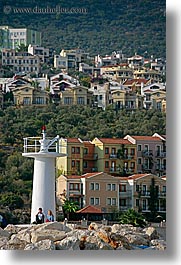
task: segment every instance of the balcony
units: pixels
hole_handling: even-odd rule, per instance
[[[142,156],[145,157],[152,157],[153,155],[153,151],[151,150],[146,150],[142,151]]]
[[[157,151],[155,155],[156,157],[165,158],[166,158],[166,152],[161,152]]]
[[[111,159],[117,159],[118,158],[117,154],[110,154],[109,157]]]
[[[110,173],[120,173],[121,169],[120,167],[111,167],[109,170]]]
[[[132,192],[130,191],[119,191],[119,197],[122,198],[132,198]]]
[[[161,192],[157,195],[160,197],[166,198],[166,192]]]
[[[164,164],[160,164],[162,165],[156,165],[156,170],[161,171],[165,171],[166,169],[166,165]]]
[[[150,197],[150,191],[141,191],[140,194],[141,197]]]
[[[134,155],[130,155],[124,154],[123,159],[127,160],[131,160],[134,159]]]
[[[98,154],[84,154],[83,157],[84,160],[97,160],[98,158]]]

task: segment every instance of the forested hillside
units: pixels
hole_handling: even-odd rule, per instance
[[[25,202],[27,205],[31,200],[32,181],[33,171],[33,160],[23,157],[22,158],[23,146],[23,138],[30,136],[41,136],[41,128],[43,124],[46,124],[48,137],[55,137],[57,134],[61,137],[79,137],[84,140],[93,140],[94,137],[123,137],[127,134],[136,135],[151,135],[156,132],[162,134],[166,134],[166,115],[160,112],[153,110],[139,110],[133,112],[131,111],[122,110],[117,112],[110,106],[104,111],[101,109],[95,109],[87,107],[81,107],[75,106],[62,108],[61,106],[50,105],[44,108],[30,107],[16,108],[10,107],[4,110],[0,110],[0,205],[4,206],[8,205],[11,209],[22,208]]]
[[[165,11],[166,1],[164,0],[86,0],[79,1],[71,0],[56,0],[50,1],[30,0],[2,0],[0,3],[0,25],[9,25],[13,27],[27,27],[38,30],[42,32],[42,45],[54,49],[57,53],[62,49],[76,48],[79,47],[84,49],[92,55],[99,54],[104,55],[116,50],[122,50],[125,54],[129,56],[136,52],[146,56],[154,55],[154,57],[165,57],[166,45],[166,22]],[[63,8],[83,8],[87,13],[63,13],[59,14],[57,13],[49,14],[40,12],[36,13],[37,8],[45,8],[49,7],[56,8],[56,6]],[[13,11],[15,7],[22,8],[31,8],[35,13],[23,10],[19,14]]]

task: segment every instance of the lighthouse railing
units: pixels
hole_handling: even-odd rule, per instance
[[[24,153],[29,153],[31,152],[36,153],[41,151],[41,147],[40,140],[43,138],[39,137],[27,137],[22,139],[24,139],[24,144],[23,149],[24,147]],[[48,140],[49,140],[51,144],[52,145],[48,146],[48,152],[65,153],[66,153],[66,149],[64,145],[60,144],[59,140],[55,141],[52,144],[52,139],[48,138],[45,139]]]

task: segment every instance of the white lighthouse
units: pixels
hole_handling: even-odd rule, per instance
[[[47,214],[48,210],[52,211],[56,221],[56,214],[55,191],[55,181],[56,161],[56,157],[62,157],[68,155],[61,152],[61,146],[59,146],[59,137],[58,135],[52,140],[46,138],[46,129],[43,125],[42,132],[43,138],[37,137],[30,137],[24,138],[24,152],[22,155],[26,157],[34,158],[34,164],[33,187],[32,195],[31,218],[31,223],[35,221],[35,217],[39,208],[41,207],[45,215]]]

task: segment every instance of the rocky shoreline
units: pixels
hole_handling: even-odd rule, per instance
[[[163,251],[166,250],[166,241],[162,234],[158,232],[157,228],[150,226],[145,228],[135,227],[131,225],[114,224],[112,226],[94,223],[94,222],[87,226],[68,224],[61,222],[54,222],[50,223],[46,223],[37,225],[14,225],[10,224],[4,229],[0,228],[0,250],[118,250],[135,250],[139,249],[148,250],[159,250]]]

